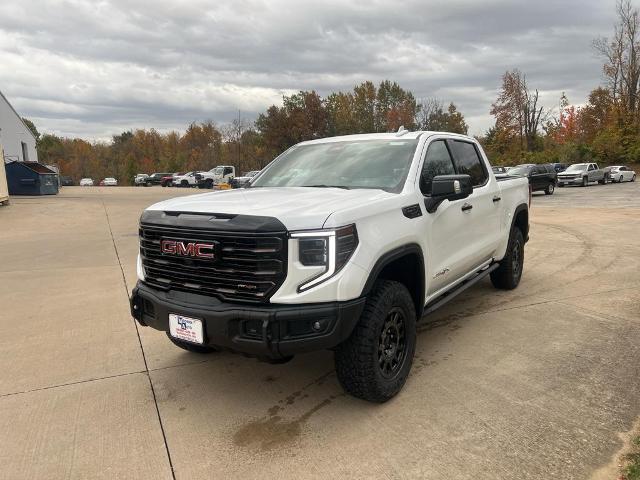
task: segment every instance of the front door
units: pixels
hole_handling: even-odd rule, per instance
[[[465,142],[463,146],[456,141],[435,138],[428,146],[420,177],[420,189],[425,198],[431,194],[431,182],[436,175],[470,174],[474,183],[474,192],[465,199],[450,201],[446,200],[440,204],[435,212],[427,214],[424,225],[428,241],[427,262],[427,295],[431,295],[457,280],[491,257],[500,237],[499,214],[500,209],[498,203],[493,201],[497,187],[492,176],[491,181],[485,166],[479,157],[473,143]],[[453,162],[456,157],[461,159],[457,162]]]

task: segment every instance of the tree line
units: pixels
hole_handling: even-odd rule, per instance
[[[207,170],[217,165],[233,165],[241,172],[262,168],[281,152],[300,141],[337,135],[395,131],[399,128],[444,131],[467,134],[468,128],[464,116],[453,102],[446,103],[436,98],[417,99],[412,92],[389,80],[376,84],[366,81],[345,92],[337,91],[323,97],[315,91],[303,91],[284,97],[281,105],[273,105],[251,122],[239,118],[229,124],[219,125],[211,121],[190,124],[183,133],[140,129],[115,135],[109,142],[90,142],[76,138],[64,138],[49,134],[40,135],[34,124],[24,119],[36,135],[40,163],[59,165],[62,173],[77,179],[84,177],[99,179],[109,176],[115,177],[123,184],[130,184],[136,173]],[[640,162],[640,20],[638,10],[627,0],[620,0],[617,5],[618,20],[612,38],[595,39],[593,47],[602,58],[605,83],[594,88],[583,106],[572,105],[564,93],[554,109],[543,105],[538,90],[530,86],[526,74],[516,69],[504,72],[496,99],[489,110],[496,123],[479,139],[493,164],[512,165],[524,163],[599,161],[604,164]]]

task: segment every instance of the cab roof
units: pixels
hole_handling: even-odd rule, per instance
[[[475,141],[474,137],[449,132],[429,131],[416,131],[410,132],[408,131],[404,133],[398,133],[394,132],[388,133],[381,133],[359,134],[348,135],[329,137],[301,142],[298,144],[305,145],[326,143],[346,141],[371,140],[392,140],[413,139],[417,139],[423,135],[427,137],[434,135],[445,135],[451,137],[456,137],[462,139]]]

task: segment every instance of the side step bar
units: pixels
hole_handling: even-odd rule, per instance
[[[500,266],[497,262],[490,265],[485,269],[480,271],[474,276],[462,282],[453,289],[447,292],[425,305],[423,312],[423,317],[430,313],[431,313],[447,303],[468,288],[472,286],[484,278]]]

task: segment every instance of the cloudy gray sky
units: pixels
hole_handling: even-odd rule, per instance
[[[226,0],[24,0],[0,2],[0,89],[21,114],[32,119],[41,131],[90,139],[107,139],[113,134],[135,127],[183,130],[189,122],[210,119],[224,124],[240,111],[249,120],[270,105],[281,101],[281,96],[301,89],[314,89],[323,94],[340,89],[348,90],[360,81],[390,79],[413,91],[418,98],[433,96],[456,103],[465,114],[472,134],[481,133],[493,123],[488,112],[505,69],[518,68],[527,74],[530,86],[540,88],[545,105],[554,106],[564,90],[572,103],[581,104],[590,90],[602,82],[601,62],[590,47],[594,37],[611,35],[615,18],[615,0],[458,0],[402,1],[370,0],[344,1]]]

